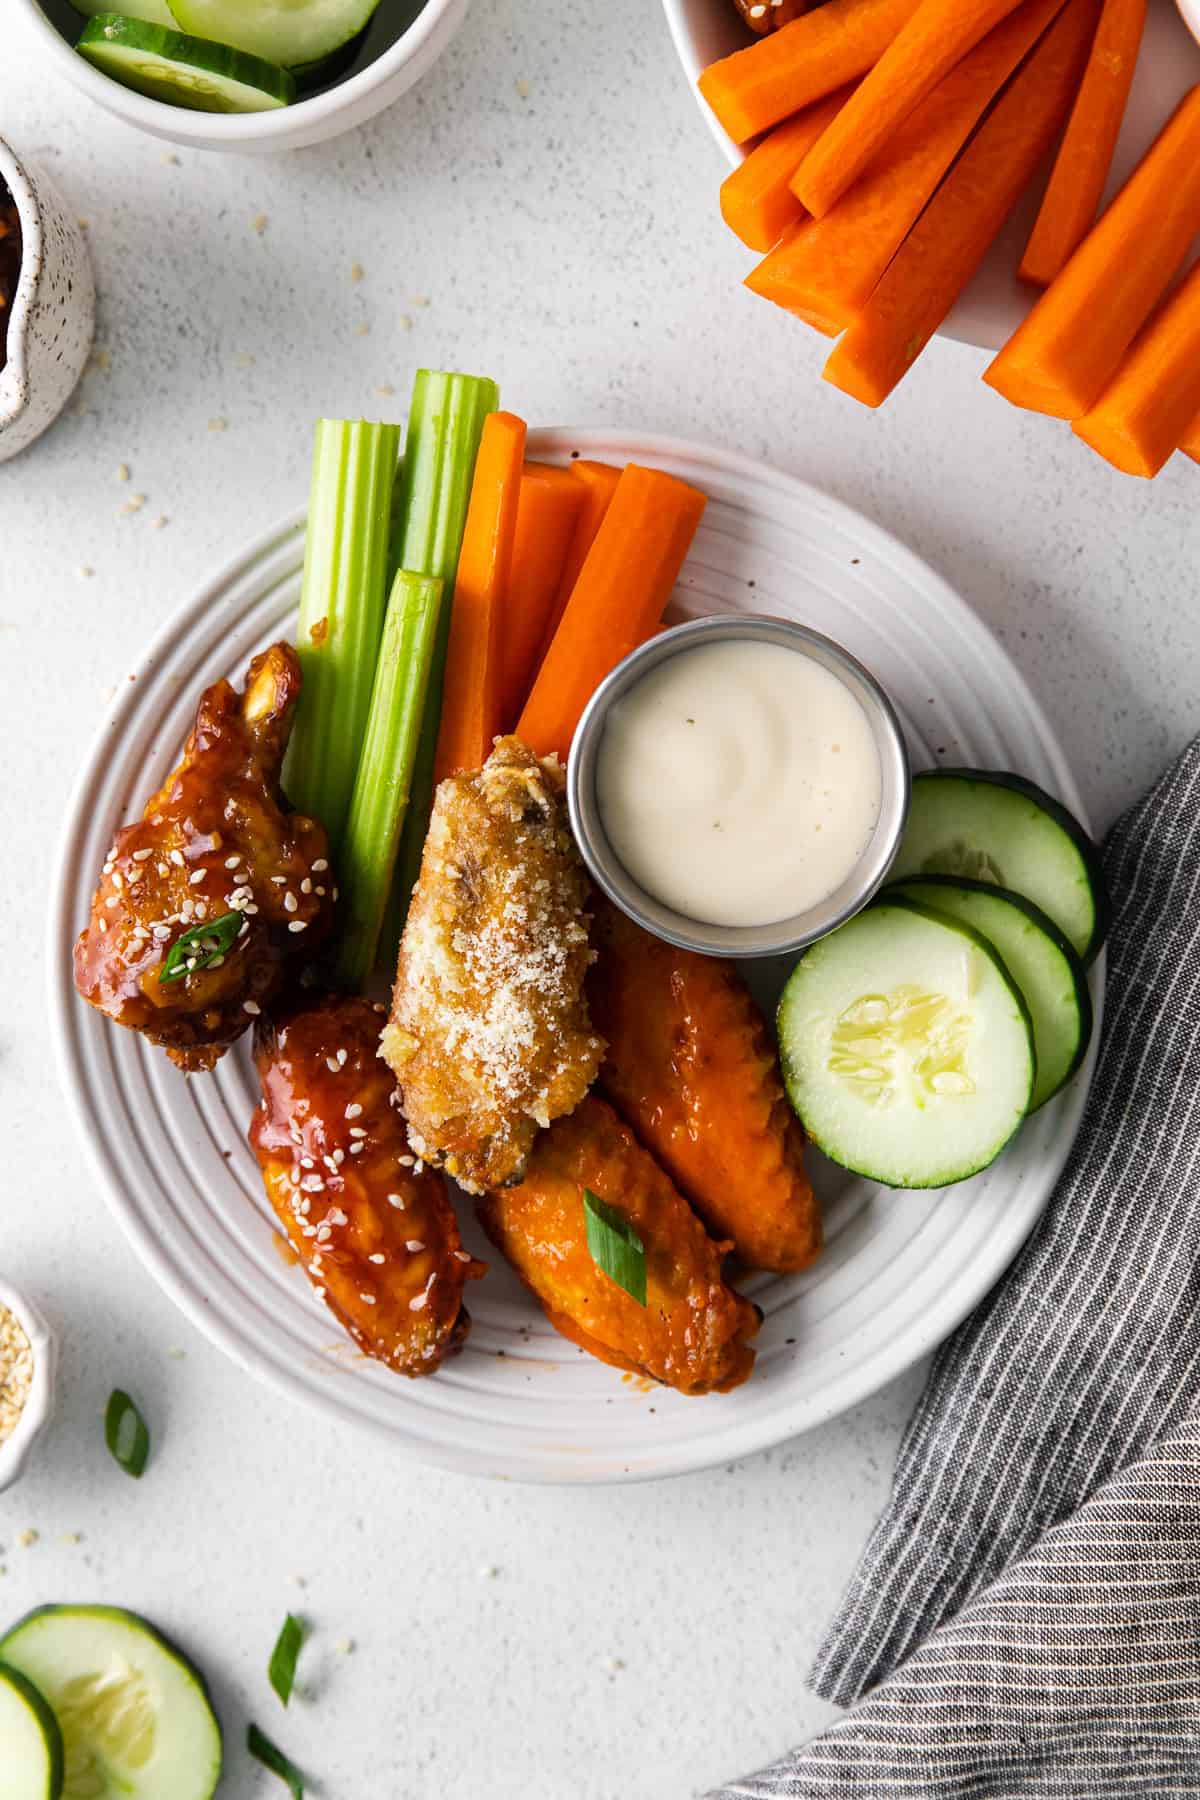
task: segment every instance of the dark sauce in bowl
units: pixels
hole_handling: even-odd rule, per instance
[[[21,263],[21,227],[16,205],[7,186],[0,179],[0,371],[4,368],[7,361],[7,345],[9,318],[18,283]]]

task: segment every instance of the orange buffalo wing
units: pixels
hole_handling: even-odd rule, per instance
[[[537,1138],[521,1184],[492,1191],[478,1205],[485,1229],[541,1303],[555,1329],[603,1361],[651,1377],[688,1395],[731,1389],[748,1379],[755,1357],[748,1341],[758,1329],[758,1309],[723,1283],[720,1260],[728,1246],[713,1242],[671,1181],[606,1102],[593,1095]],[[585,1188],[620,1211],[638,1233],[645,1247],[647,1302],[644,1307],[597,1266],[588,1249],[584,1203]]]
[[[594,1026],[609,1043],[600,1081],[620,1114],[668,1172],[713,1233],[732,1242],[742,1261],[777,1273],[801,1269],[815,1258],[821,1246],[820,1212],[803,1164],[804,1135],[786,1101],[776,1057],[762,1018],[739,975],[728,962],[677,949],[645,932],[614,907],[597,903],[593,938],[599,954],[587,987]]]

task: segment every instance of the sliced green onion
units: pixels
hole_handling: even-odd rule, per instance
[[[284,783],[291,805],[323,822],[336,852],[349,808],[361,743],[366,724],[385,610],[389,531],[400,440],[398,425],[321,419],[316,425],[297,647],[304,683],[285,767]]]
[[[118,1389],[112,1392],[107,1405],[105,1419],[105,1437],[108,1450],[123,1471],[134,1479],[140,1479],[146,1467],[150,1448],[150,1434],[140,1410],[126,1392]]]
[[[333,971],[338,984],[358,991],[366,982],[374,963],[408,803],[437,634],[444,585],[440,579],[402,570],[396,577],[388,607],[367,724],[339,860],[339,872],[344,899],[341,929]]]
[[[305,1791],[303,1777],[290,1759],[269,1740],[256,1724],[250,1723],[247,1734],[247,1747],[251,1755],[265,1767],[284,1781],[294,1800],[304,1800]]]
[[[585,1187],[583,1196],[588,1250],[594,1263],[641,1306],[646,1306],[646,1261],[643,1241],[626,1216]]]
[[[393,566],[442,579],[446,600],[441,610],[421,734],[413,770],[409,803],[397,864],[397,900],[400,925],[417,878],[429,823],[433,792],[433,776],[450,628],[451,599],[483,422],[499,405],[499,387],[489,378],[420,369],[415,376],[403,466],[398,487]]]
[[[305,1629],[303,1622],[293,1614],[287,1613],[270,1658],[268,1672],[271,1685],[284,1706],[288,1706],[293,1689],[298,1658],[304,1641]]]
[[[173,943],[159,973],[159,982],[164,983],[184,978],[190,974],[217,964],[234,945],[245,921],[240,911],[231,911],[212,921],[192,927]]]

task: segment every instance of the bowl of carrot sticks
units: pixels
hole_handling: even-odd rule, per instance
[[[731,0],[663,0],[684,67],[733,168],[719,188],[720,218],[753,256],[746,287],[832,341],[823,377],[868,409],[881,406],[913,370],[934,334],[960,335],[997,352],[983,380],[1012,404],[1064,420],[1081,442],[1124,473],[1153,477],[1177,451],[1200,452],[1200,268],[1190,257],[1200,226],[1200,60],[1169,0],[831,0],[775,31],[756,37],[743,25]]]

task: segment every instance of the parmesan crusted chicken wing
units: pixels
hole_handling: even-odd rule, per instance
[[[590,959],[587,906],[590,889],[567,825],[563,774],[556,761],[541,761],[514,736],[501,739],[482,768],[441,782],[399,955],[392,1011],[380,1045],[398,1080],[412,1148],[474,1194],[519,1179],[538,1130],[577,1106],[593,1081],[604,1044],[592,1031],[582,985]]]
[[[302,678],[292,647],[279,642],[252,660],[243,694],[219,680],[202,695],[181,761],[146,806],[141,820],[119,829],[101,872],[88,924],[75,945],[74,976],[79,995],[120,1024],[141,1032],[187,1071],[210,1069],[281,987],[289,964],[310,952],[329,927],[336,893],[329,870],[327,837],[321,823],[288,810],[278,782]]]
[[[748,1341],[757,1332],[760,1315],[754,1305],[724,1285],[720,1261],[729,1244],[713,1242],[671,1181],[605,1101],[594,1095],[541,1136],[532,1153],[524,1181],[488,1195],[478,1206],[484,1227],[534,1293],[557,1330],[605,1362],[644,1374],[685,1394],[725,1391],[748,1379],[755,1357]],[[589,1251],[584,1206],[585,1189],[622,1213],[641,1239],[645,1253],[646,1305],[641,1304],[598,1267]]]
[[[408,1377],[429,1374],[464,1340],[470,1323],[461,1299],[464,1283],[485,1271],[464,1249],[442,1177],[418,1165],[408,1148],[392,1079],[377,1053],[381,1010],[360,998],[334,998],[301,1007],[256,1032],[255,1058],[263,1096],[248,1133],[273,1207],[316,1292],[365,1353]]]

